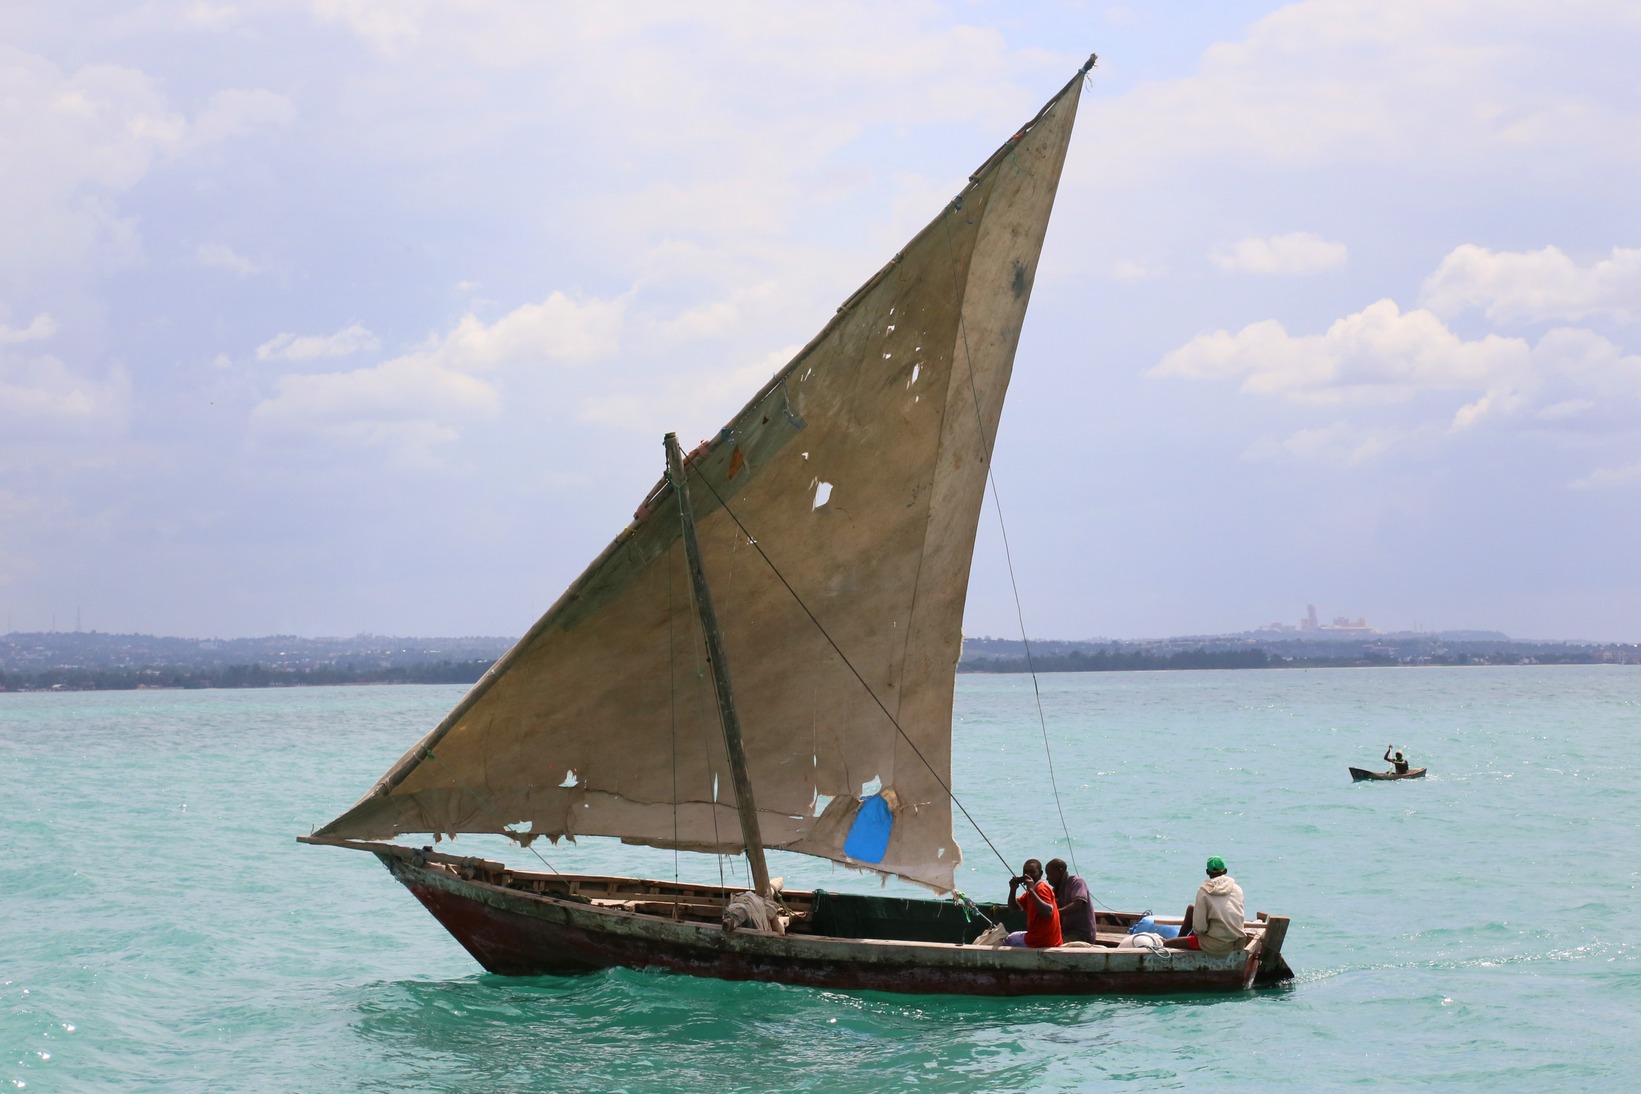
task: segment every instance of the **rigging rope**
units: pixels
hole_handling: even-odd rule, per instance
[[[903,728],[871,686],[865,679],[763,549],[757,539],[752,535],[705,475],[697,475],[698,479],[706,486],[723,509],[812,623],[836,653],[845,667],[852,673],[898,733],[934,777],[950,799],[1008,871],[1013,869],[963,805],[947,782]],[[686,464],[686,473],[691,469]]]

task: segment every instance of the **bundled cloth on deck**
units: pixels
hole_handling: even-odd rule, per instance
[[[744,891],[735,894],[727,903],[722,917],[726,930],[742,927],[785,934],[790,917],[782,913],[781,907],[774,902],[751,891]]]
[[[974,940],[974,944],[998,947],[1005,945],[1009,933],[1005,925],[999,923],[993,925],[985,930]]]

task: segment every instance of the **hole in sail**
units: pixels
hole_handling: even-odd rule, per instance
[[[816,792],[813,807],[813,816],[820,817],[833,799],[833,796]]]
[[[718,775],[714,772],[712,788],[713,801],[719,801],[719,780]]]
[[[861,791],[861,797],[867,797],[879,794],[882,788],[881,776],[874,776],[872,779],[862,784]]]
[[[921,365],[919,364],[914,364],[912,370],[909,384],[915,384],[919,378]]]
[[[882,356],[885,360],[891,359],[892,354],[888,352],[884,352]]]
[[[812,508],[817,509],[828,503],[832,488],[832,484],[824,482],[819,482],[816,488],[815,497]]]
[[[936,853],[938,858],[943,858],[947,852],[945,847],[938,848]]]
[[[889,324],[886,329],[886,334],[894,332],[896,328],[896,324]]]
[[[567,770],[564,780],[559,785],[564,788],[574,788],[577,784],[576,776],[574,770]]]

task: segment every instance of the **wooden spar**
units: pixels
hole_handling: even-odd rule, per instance
[[[702,563],[680,450],[674,433],[667,433],[664,440],[667,459],[667,472],[678,500],[683,542],[714,680],[718,707],[730,765],[745,848],[756,892],[768,898],[772,892],[738,720],[734,706],[726,659]]]

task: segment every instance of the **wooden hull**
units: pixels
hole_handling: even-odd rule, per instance
[[[1037,950],[982,945],[724,929],[718,922],[681,920],[631,909],[649,905],[647,900],[590,900],[575,893],[583,881],[594,891],[620,885],[632,890],[689,889],[665,883],[575,875],[518,875],[497,864],[375,844],[367,846],[487,971],[504,975],[576,974],[611,968],[659,970],[727,980],[763,981],[823,988],[911,993],[1004,996],[1043,995],[1138,995],[1236,992],[1293,976],[1279,955],[1287,919],[1249,924],[1252,940],[1244,950],[1224,957],[1177,949],[1158,954],[1131,948],[1077,947]],[[548,884],[567,888],[562,896],[527,889]],[[785,894],[797,904],[816,894]],[[728,891],[700,886],[696,894]]]
[[[1353,781],[1382,781],[1403,779],[1420,778],[1425,776],[1427,768],[1413,768],[1404,773],[1378,771],[1349,767]]]

